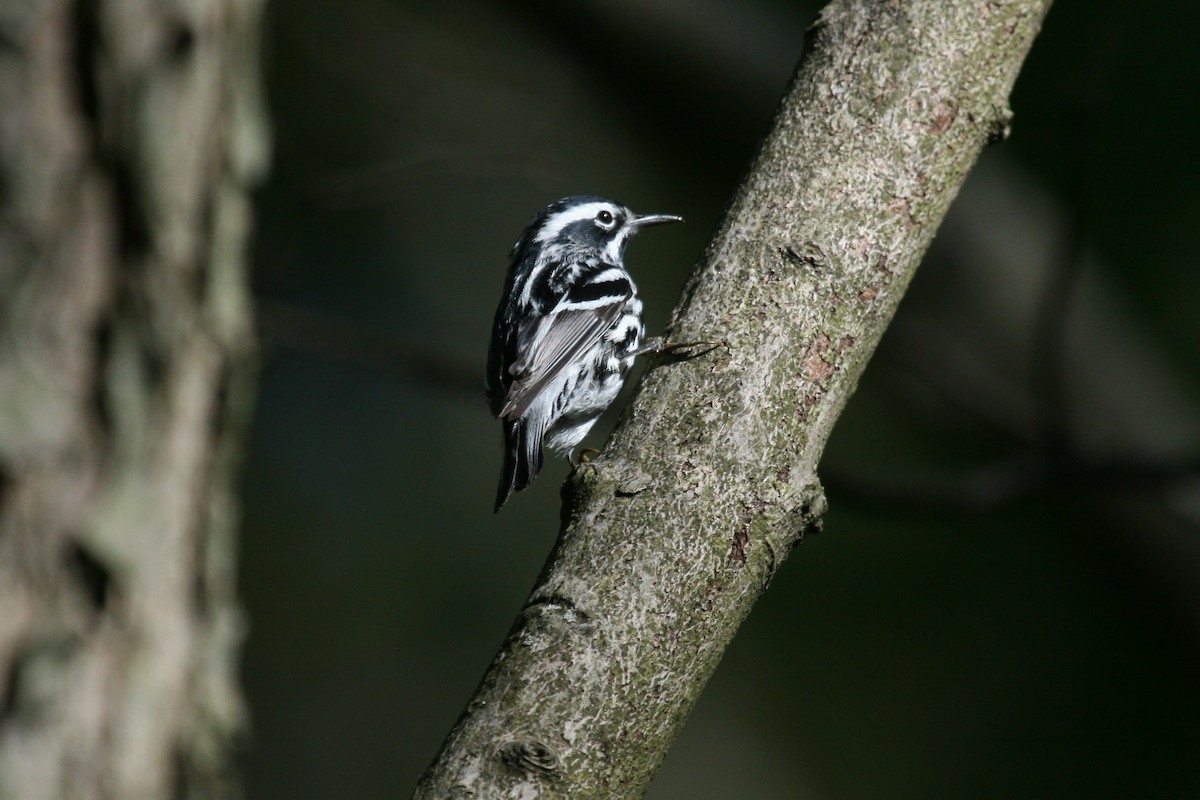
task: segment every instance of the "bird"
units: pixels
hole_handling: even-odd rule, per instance
[[[494,509],[497,513],[514,492],[528,487],[543,465],[543,447],[569,460],[575,448],[617,396],[637,355],[673,349],[660,338],[644,339],[643,306],[632,278],[623,265],[628,240],[644,227],[684,220],[673,214],[638,214],[619,203],[589,194],[566,197],[546,206],[525,228],[511,250],[502,295],[496,310],[487,362],[485,386],[491,413],[502,422],[504,447],[502,468]]]

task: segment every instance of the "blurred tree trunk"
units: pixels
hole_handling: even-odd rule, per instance
[[[235,480],[240,435],[253,396],[254,354],[244,252],[251,215],[247,187],[264,169],[268,145],[259,105],[257,49],[261,0],[31,0],[0,4],[0,798],[40,799],[213,797],[231,794],[230,746],[245,722],[234,667],[243,628],[234,588]]]
[[[813,27],[806,56],[776,116],[775,124],[675,312],[672,340],[725,338],[729,346],[696,359],[651,369],[601,457],[577,471],[568,487],[560,540],[506,641],[418,789],[416,797],[524,797],[616,798],[641,796],[737,629],[795,543],[819,523],[825,500],[815,470],[825,442],[958,188],[983,147],[1007,134],[1009,94],[1050,0],[842,0],[829,4]]]

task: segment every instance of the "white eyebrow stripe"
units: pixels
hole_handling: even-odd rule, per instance
[[[558,236],[564,228],[573,223],[583,220],[592,219],[602,210],[608,210],[616,214],[618,210],[614,204],[606,202],[591,202],[559,212],[550,217],[538,232],[535,238],[535,242],[542,243],[552,240]]]

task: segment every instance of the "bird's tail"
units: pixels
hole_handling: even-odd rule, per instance
[[[504,421],[504,460],[494,509],[497,513],[514,491],[518,491],[527,487],[541,469],[543,457],[541,442],[541,430],[536,426],[531,426],[528,419],[522,418],[512,421]]]

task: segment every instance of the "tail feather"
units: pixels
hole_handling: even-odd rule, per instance
[[[504,422],[504,457],[494,511],[498,512],[514,491],[522,490],[530,484],[541,469],[543,460],[541,436],[542,432],[535,426],[531,426],[526,418]]]

